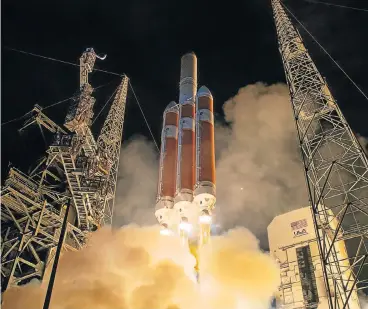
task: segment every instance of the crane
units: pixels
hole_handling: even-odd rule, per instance
[[[309,54],[298,31],[293,25],[286,12],[283,3],[279,0],[271,0],[279,47],[291,100],[308,192],[322,265],[322,269],[329,308],[360,308],[357,298],[357,290],[367,291],[368,283],[367,265],[368,249],[368,163],[367,158],[331,93],[325,79],[321,76]],[[319,305],[310,303],[308,295],[304,295],[305,303],[314,308]],[[348,252],[349,259],[342,259],[344,249]]]

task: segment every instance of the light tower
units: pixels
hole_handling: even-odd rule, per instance
[[[272,5],[279,46],[290,94],[302,159],[304,166],[306,181],[322,264],[322,270],[326,287],[329,308],[359,308],[356,298],[357,289],[367,291],[368,283],[367,265],[368,247],[368,165],[367,158],[330,92],[326,82],[321,76],[303,44],[302,38],[291,22],[284,10],[282,3],[278,0],[272,0]],[[349,259],[342,258],[345,242]],[[309,302],[306,294],[305,303]]]

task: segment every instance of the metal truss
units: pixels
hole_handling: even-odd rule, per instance
[[[45,127],[47,130],[53,133],[60,132],[66,134],[65,130],[59,126],[42,112],[42,107],[36,104],[32,110],[32,117],[28,120],[27,120],[23,126],[23,127],[18,130],[20,132],[24,130],[35,123],[37,123],[40,128],[42,133],[42,129],[41,126]]]
[[[100,157],[101,163],[106,162],[108,166],[107,179],[107,185],[105,194],[102,199],[102,211],[104,215],[103,224],[112,224],[112,219],[114,210],[116,186],[117,182],[121,146],[124,120],[126,100],[129,80],[127,76],[124,76],[118,89],[114,100],[97,141],[98,151],[100,154],[104,154],[104,157]]]
[[[280,52],[284,66],[287,83],[289,87],[302,158],[304,164],[307,187],[312,208],[318,243],[323,265],[323,271],[330,308],[356,308],[352,301],[352,294],[356,298],[357,290],[368,291],[368,269],[367,265],[368,247],[367,239],[368,227],[368,163],[367,158],[330,92],[326,82],[321,76],[303,44],[301,36],[292,24],[285,12],[279,0],[272,0],[272,4],[277,32]],[[346,245],[348,258],[342,258],[344,248],[343,241]]]
[[[41,279],[47,266],[53,258],[53,250],[56,246],[59,239],[61,226],[63,218],[63,205],[66,200],[65,195],[57,193],[56,189],[51,191],[46,187],[40,186],[28,176],[13,168],[10,171],[1,193],[1,278],[2,292],[9,286],[27,283],[33,279]],[[67,250],[73,250],[80,249],[85,242],[86,234],[72,224],[69,223],[64,248]]]
[[[88,78],[83,75],[82,71],[91,72],[96,55],[84,55],[94,51],[87,50],[80,59],[93,59],[90,64],[81,65],[81,74],[84,79],[78,102],[74,103],[67,114],[65,128],[60,127],[41,112],[41,108],[36,106],[33,111],[35,116],[26,123],[23,129],[33,123],[41,125],[54,134],[53,139],[47,150],[46,154],[29,174],[24,174],[16,169],[12,168],[1,190],[1,279],[2,291],[13,285],[21,285],[33,279],[42,280],[46,267],[52,263],[55,250],[59,241],[67,201],[73,201],[67,217],[68,223],[64,241],[63,250],[78,250],[84,246],[89,234],[105,223],[111,224],[116,186],[128,83],[128,78],[124,77],[96,144],[90,129],[94,100],[91,96],[93,88],[88,84]]]

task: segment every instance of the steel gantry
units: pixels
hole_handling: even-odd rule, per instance
[[[45,115],[40,106],[35,106],[32,117],[22,129],[35,122],[53,133],[53,139],[44,156],[38,163],[35,169],[27,175],[12,167],[1,191],[1,276],[2,292],[10,286],[24,284],[33,279],[42,280],[48,265],[52,264],[54,253],[59,240],[66,204],[72,202],[68,215],[68,224],[64,238],[63,250],[77,250],[83,248],[90,232],[106,223],[111,224],[122,136],[128,81],[124,75],[97,142],[90,129],[92,123],[94,99],[92,96],[93,88],[88,82],[88,73],[92,72],[94,63],[97,56],[92,49],[87,49],[80,59],[80,91],[69,108],[65,121],[64,127],[60,127]]]
[[[367,292],[368,284],[367,259],[368,253],[368,244],[367,240],[368,226],[368,163],[367,158],[330,92],[326,82],[321,76],[306,49],[300,35],[291,22],[284,9],[284,5],[278,0],[272,0],[272,5],[280,52],[290,93],[291,100],[305,173],[308,190],[322,263],[322,269],[330,308],[358,308],[357,295],[358,289]],[[345,249],[348,254],[348,259],[342,258]]]

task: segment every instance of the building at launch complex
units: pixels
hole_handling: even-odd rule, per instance
[[[268,228],[270,253],[280,266],[280,287],[276,296],[277,308],[294,309],[310,308],[349,309],[362,308],[358,299],[359,293],[368,294],[368,159],[308,52],[299,33],[290,20],[287,8],[281,0],[271,0],[281,58],[289,91],[310,206],[275,217]],[[94,113],[93,88],[88,79],[96,60],[104,60],[91,49],[87,49],[80,59],[80,88],[68,111],[63,125],[58,125],[48,117],[40,106],[36,105],[21,130],[35,123],[54,136],[43,157],[28,174],[12,167],[1,189],[1,287],[3,292],[10,287],[25,284],[34,279],[43,280],[47,267],[52,265],[55,273],[61,250],[78,250],[84,247],[91,232],[112,223],[129,78],[123,75],[108,114],[96,139],[91,130]],[[196,250],[209,241],[213,212],[216,202],[216,182],[213,96],[205,85],[197,89],[197,57],[193,52],[182,56],[181,63],[178,103],[170,102],[163,113],[157,197],[152,210],[161,226],[163,235],[178,234],[197,259],[196,272],[200,273],[200,260]]]

